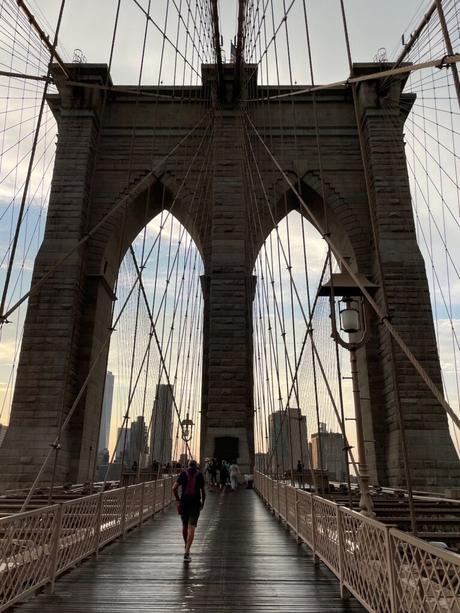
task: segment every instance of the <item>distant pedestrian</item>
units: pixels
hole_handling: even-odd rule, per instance
[[[297,470],[299,482],[299,485],[302,489],[303,487],[303,469],[304,471],[303,462],[302,464],[301,460],[298,460],[297,466]]]
[[[221,462],[219,474],[220,486],[221,489],[225,489],[226,486],[229,480],[229,473],[226,461],[224,460]]]
[[[211,461],[210,469],[211,477],[211,483],[214,487],[218,485],[217,476],[218,468],[218,464],[216,458],[212,458]]]
[[[234,462],[230,465],[229,472],[229,473],[231,485],[232,490],[234,491],[238,488],[238,484],[240,475],[240,472],[239,467],[236,462]]]
[[[183,528],[182,532],[185,545],[184,562],[188,564],[191,560],[190,550],[193,542],[196,528],[201,509],[203,508],[206,496],[205,491],[205,482],[203,474],[199,470],[196,460],[191,460],[187,470],[181,472],[173,486],[173,492],[178,504],[177,506],[178,512],[181,516]],[[179,496],[179,488],[182,489]]]

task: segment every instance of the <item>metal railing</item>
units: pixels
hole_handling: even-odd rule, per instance
[[[460,556],[432,545],[417,538],[330,501],[271,478],[260,473],[255,473],[255,487],[257,492],[278,517],[284,520],[300,539],[312,549],[314,556],[323,562],[339,578],[342,597],[346,597],[347,591],[357,598],[368,611],[375,613],[442,613],[449,612],[460,613]]]
[[[60,574],[84,559],[97,554],[103,546],[119,537],[123,537],[128,530],[141,525],[143,521],[168,506],[173,499],[172,490],[173,476],[112,490],[10,516],[0,519],[0,612],[49,583],[52,591],[56,579]]]

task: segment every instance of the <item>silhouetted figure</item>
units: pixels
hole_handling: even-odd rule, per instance
[[[211,484],[215,486],[219,485],[218,484],[217,479],[218,464],[216,458],[212,458],[210,467],[211,471]]]
[[[221,489],[225,489],[226,485],[228,484],[229,478],[229,473],[226,461],[224,459],[221,463],[220,470],[220,476],[219,474],[220,480],[220,487]]]
[[[302,463],[301,460],[298,460],[297,465],[297,470],[299,482],[299,486],[302,488],[303,488],[303,472],[304,468]]]
[[[178,503],[177,508],[178,512],[181,516],[183,529],[182,532],[185,545],[184,562],[188,564],[191,560],[190,551],[194,538],[195,531],[200,513],[205,501],[206,496],[205,491],[205,483],[203,474],[199,470],[196,460],[190,460],[188,470],[181,472],[173,486],[173,493]],[[179,497],[179,487],[181,492]]]

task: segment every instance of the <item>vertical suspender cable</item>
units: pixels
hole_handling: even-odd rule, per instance
[[[43,90],[41,102],[30,156],[18,217],[12,246],[8,263],[5,281],[0,302],[0,325],[5,322],[4,316],[5,306],[9,285],[15,258],[24,211],[29,189],[34,165],[35,157],[45,106],[46,98],[50,81],[51,67],[55,55],[66,0],[61,0],[61,3],[54,37],[53,44],[50,50],[50,56],[46,78]]]

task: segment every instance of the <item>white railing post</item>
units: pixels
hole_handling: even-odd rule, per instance
[[[95,546],[94,551],[96,559],[98,558],[101,533],[102,525],[102,520],[103,498],[103,492],[101,492],[98,497],[97,510],[95,523]]]
[[[294,489],[295,503],[295,528],[297,545],[301,543],[301,540],[299,532],[299,497],[298,495],[299,493],[297,488]]]
[[[278,520],[279,520],[281,516],[280,513],[280,482],[278,478],[277,480],[277,506],[276,511],[278,514]]]
[[[153,497],[152,518],[153,519],[155,518],[156,508],[156,499],[157,487],[157,483],[158,479],[154,479]]]
[[[288,502],[288,490],[289,486],[285,484],[285,514],[286,528],[289,529],[289,521]]]
[[[319,562],[316,555],[316,518],[314,508],[314,497],[315,496],[311,495],[311,512],[312,534],[312,544],[313,558],[315,565]]]
[[[386,558],[387,570],[389,585],[390,604],[391,608],[391,613],[397,613],[398,611],[396,580],[394,564],[395,556],[394,546],[392,542],[391,533],[391,527],[385,525],[385,542]]]
[[[124,540],[126,532],[126,523],[127,501],[127,496],[128,486],[124,486],[124,493],[121,514],[121,534],[122,540]]]
[[[56,576],[58,568],[59,552],[61,534],[62,530],[63,516],[63,505],[62,502],[59,506],[56,517],[56,524],[53,536],[53,540],[50,561],[50,592],[53,593],[54,592]]]
[[[342,599],[349,599],[349,594],[348,590],[344,587],[344,564],[345,542],[343,531],[342,518],[341,507],[338,505],[336,505],[337,538],[339,569],[340,593]]]
[[[139,527],[142,527],[144,514],[144,498],[145,486],[145,482],[142,482],[141,487],[140,503],[139,514],[139,524],[138,522]]]
[[[166,490],[166,481],[167,480],[163,479],[163,498],[162,507],[162,511],[163,513],[165,508]]]

